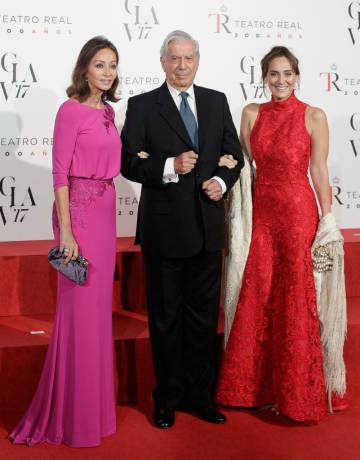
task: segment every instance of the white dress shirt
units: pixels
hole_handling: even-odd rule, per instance
[[[163,175],[163,182],[166,183],[172,182],[176,183],[179,181],[179,177],[174,168],[174,157],[168,157],[165,163]],[[196,106],[194,90],[194,86],[192,84],[186,91],[188,94],[187,101],[189,105],[191,110],[195,117],[197,125],[198,123]],[[173,87],[167,82],[166,82],[170,93],[178,110],[180,111],[181,97],[181,91]],[[225,182],[219,176],[215,176],[211,178],[216,180],[220,183],[223,195],[227,189]]]

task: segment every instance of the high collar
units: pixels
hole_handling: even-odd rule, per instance
[[[287,99],[279,101],[274,99],[273,96],[269,103],[271,107],[275,110],[290,110],[296,107],[300,102],[296,97],[294,92],[292,92],[292,94]]]

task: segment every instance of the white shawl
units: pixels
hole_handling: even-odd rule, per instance
[[[321,326],[321,335],[325,378],[329,402],[329,406],[331,411],[331,394],[335,392],[342,396],[346,391],[346,371],[343,356],[343,350],[347,326],[346,299],[344,269],[344,261],[343,238],[332,213],[328,213],[320,220],[316,236],[312,248],[314,275],[317,297],[318,313]]]
[[[224,341],[225,347],[229,336],[237,305],[245,267],[251,240],[252,226],[252,221],[251,170],[251,166],[248,157],[244,154],[244,159],[245,163],[239,178],[233,187],[230,193],[230,203],[228,217],[228,243],[229,253],[225,260],[225,293],[224,304],[225,318]]]

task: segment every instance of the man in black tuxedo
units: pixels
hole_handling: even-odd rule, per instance
[[[161,62],[167,81],[159,88],[129,99],[126,118],[121,137],[123,145],[121,173],[128,179],[143,184],[138,212],[136,241],[141,245],[145,263],[149,325],[156,381],[153,397],[155,405],[154,425],[163,429],[173,425],[175,409],[185,406],[197,412],[202,419],[215,423],[223,423],[227,418],[212,405],[215,382],[216,338],[221,280],[221,251],[224,246],[225,228],[223,198],[237,180],[243,164],[243,155],[225,95],[219,92],[193,85],[199,62],[199,44],[187,33],[175,30],[166,37],[161,49]],[[230,153],[238,163],[232,168],[218,166],[220,156]]]

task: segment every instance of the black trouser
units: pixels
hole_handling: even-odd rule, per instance
[[[205,406],[212,402],[214,386],[216,362],[216,342],[221,280],[221,251],[211,252],[203,251],[195,256],[187,258],[168,259],[144,254],[147,283],[147,297],[149,326],[156,379],[156,386],[153,393],[153,397],[156,407],[174,409],[183,402],[195,407]]]

